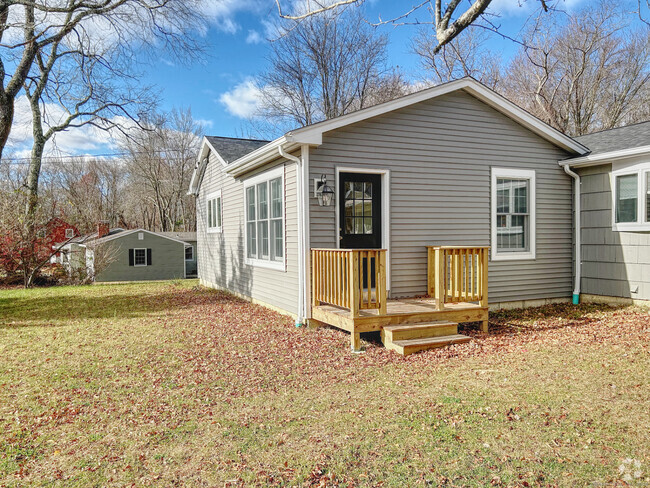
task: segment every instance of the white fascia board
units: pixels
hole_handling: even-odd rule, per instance
[[[593,166],[603,164],[608,162],[626,159],[638,156],[650,155],[650,146],[641,146],[639,147],[626,149],[597,154],[562,160],[558,162],[561,166],[582,167]]]

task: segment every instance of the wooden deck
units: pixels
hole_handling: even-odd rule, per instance
[[[487,321],[488,308],[475,303],[462,302],[446,304],[444,310],[439,310],[435,299],[427,298],[408,298],[404,299],[391,299],[387,301],[386,314],[382,315],[375,309],[360,310],[357,317],[352,318],[347,309],[325,304],[317,306],[312,309],[312,319],[343,329],[352,333],[379,331],[385,326],[391,325],[412,324],[433,321],[447,320],[459,323],[470,322]]]
[[[381,331],[384,344],[402,354],[408,354],[422,350],[470,340],[471,338],[457,334],[457,323],[472,322],[481,322],[481,330],[488,332],[487,270],[488,247],[428,247],[428,293],[431,298],[414,298],[388,299],[386,283],[386,250],[350,249],[312,249],[312,321],[333,326],[351,332],[351,349],[356,352],[360,346],[360,332]],[[440,330],[445,330],[445,337],[439,337]]]

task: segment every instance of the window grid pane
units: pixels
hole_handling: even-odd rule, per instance
[[[144,249],[135,249],[134,252],[134,264],[137,265],[146,265],[146,250]]]
[[[247,187],[246,193],[247,243],[247,257],[267,261],[281,261],[284,256],[283,209],[283,191],[282,178],[278,177],[268,181],[263,182]]]
[[[638,174],[626,175],[616,177],[616,191],[617,195],[616,208],[616,223],[624,223],[637,222],[638,190]]]
[[[221,197],[216,198],[216,227],[220,228],[222,224],[221,205]]]
[[[646,177],[646,222],[650,222],[650,171],[649,171],[645,173]]]
[[[212,220],[212,201],[210,200],[208,200],[208,206],[207,204],[208,210],[208,228],[212,228],[213,227]]]
[[[497,231],[497,251],[520,252],[529,250],[529,216],[528,212],[529,206],[529,189],[530,181],[526,179],[497,178],[497,217],[496,221]]]

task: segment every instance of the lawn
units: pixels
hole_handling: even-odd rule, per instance
[[[462,331],[475,337],[472,342],[403,358],[383,348],[376,335],[362,336],[365,354],[349,354],[349,335],[339,330],[295,328],[292,320],[220,292],[198,288],[195,281],[110,285],[0,291],[0,486],[603,486],[647,486],[650,482],[650,313],[643,309],[561,305],[493,315],[488,337],[469,326]]]

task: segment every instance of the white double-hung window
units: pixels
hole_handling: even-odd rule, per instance
[[[222,232],[222,201],[221,190],[208,194],[206,198],[207,216],[207,232]]]
[[[264,173],[245,181],[245,206],[246,260],[248,264],[256,265],[284,270],[285,260],[284,207],[284,172],[282,167]]]
[[[492,168],[491,187],[491,254],[492,260],[514,260],[535,259],[535,171],[504,168]]]
[[[650,162],[640,163],[613,163],[612,180],[612,213],[613,231],[645,231],[650,230]]]

